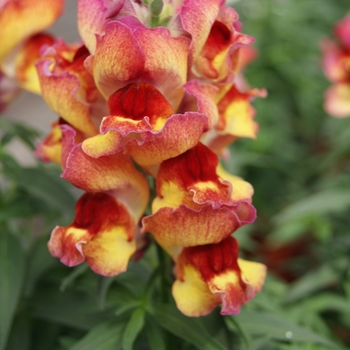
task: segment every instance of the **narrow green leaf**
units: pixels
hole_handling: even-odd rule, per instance
[[[10,334],[9,338],[7,343],[6,350],[29,350],[31,345],[31,325],[28,316],[24,312],[20,312],[14,319],[13,325]]]
[[[72,347],[69,349],[72,350],[117,350],[121,349],[121,340],[124,324],[122,323],[114,324],[116,323],[107,322],[109,323],[103,323],[97,326],[87,333],[87,335],[85,336]]]
[[[24,143],[31,149],[35,149],[35,141],[39,134],[37,131],[32,129],[31,127],[27,126],[22,122],[16,122],[12,120],[8,120],[5,118],[0,118],[0,129],[6,133],[2,137],[0,142],[3,147],[8,143],[15,137],[20,139]]]
[[[316,313],[327,311],[335,311],[343,314],[347,316],[350,315],[350,304],[348,300],[343,296],[334,293],[330,293],[324,292],[324,293],[317,295],[299,302],[301,305],[305,305],[305,309],[307,309],[311,312]]]
[[[339,190],[327,190],[309,196],[303,199],[296,202],[289,206],[276,216],[275,216],[274,220],[277,224],[281,224],[284,222],[306,216],[310,214],[327,214],[341,212],[345,210],[350,207],[350,195],[349,191]]]
[[[126,301],[120,304],[116,309],[115,314],[119,316],[130,310],[135,308],[141,305],[139,300],[129,300],[131,301]]]
[[[158,325],[149,315],[147,315],[145,327],[145,332],[147,337],[148,343],[151,349],[152,350],[166,350],[166,346],[165,341],[163,337],[161,328]]]
[[[50,206],[51,208],[60,210],[66,213],[73,213],[74,211],[75,197],[68,191],[68,185],[60,177],[60,173],[58,169],[41,166],[28,168],[24,168],[20,167],[8,158],[3,160],[3,170],[6,176],[15,182],[20,187],[24,189],[33,196]]]
[[[230,329],[232,329],[239,333],[239,334],[242,338],[245,344],[245,346],[247,350],[251,350],[251,341],[248,334],[246,333],[244,327],[243,329],[235,317],[226,317],[225,319],[226,323]]]
[[[68,276],[63,279],[60,286],[60,291],[63,292],[64,292],[69,285],[73,283],[75,279],[84,274],[88,269],[88,265],[87,264],[83,264],[76,267],[74,267],[72,272],[68,274]]]
[[[224,346],[215,339],[210,336],[201,322],[200,319],[194,318],[189,318],[180,313],[174,305],[156,305],[153,313],[160,326],[166,329],[173,334],[191,343],[201,350],[226,350]]]
[[[336,281],[337,277],[334,272],[329,265],[323,265],[319,270],[309,272],[292,284],[288,290],[288,292],[285,296],[284,301],[290,303],[309,295],[314,292]]]
[[[30,300],[30,305],[33,317],[57,323],[82,330],[89,330],[102,322],[106,321],[111,317],[113,317],[113,310],[99,310],[95,302],[88,293],[78,292],[73,289],[67,289],[64,293],[60,292],[56,286],[45,286],[45,289],[37,290]]]
[[[251,334],[261,334],[278,340],[296,342],[307,342],[325,345],[331,348],[336,348],[336,345],[329,340],[320,335],[296,325],[279,316],[260,312],[242,312],[238,315],[234,316],[238,321],[241,327]]]
[[[67,350],[71,349],[72,346],[77,343],[77,339],[70,337],[63,336],[58,339],[59,343],[63,349]]]
[[[139,308],[134,310],[129,321],[126,326],[125,331],[124,329],[122,340],[122,344],[123,350],[132,350],[134,342],[136,338],[142,329],[144,325],[145,312],[143,309]]]
[[[1,309],[0,314],[0,350],[4,349],[8,336],[14,315],[19,299],[24,278],[25,261],[23,252],[17,240],[6,231],[1,231],[0,235],[0,305]]]
[[[104,309],[105,305],[105,302],[108,291],[111,285],[115,279],[114,277],[108,277],[100,276],[98,281],[97,292],[97,299],[100,309]]]
[[[47,248],[47,237],[42,237],[34,242],[29,254],[28,259],[28,265],[26,273],[25,288],[24,296],[29,297],[34,291],[37,283],[40,277],[54,266],[58,264],[58,260],[53,259]]]

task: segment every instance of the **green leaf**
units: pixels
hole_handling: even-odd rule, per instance
[[[316,193],[296,202],[289,206],[276,216],[275,215],[274,221],[278,224],[288,221],[292,220],[296,220],[302,217],[306,216],[310,214],[327,214],[341,212],[346,210],[350,205],[350,192],[342,190],[329,190],[317,193]]]
[[[108,323],[103,323],[95,327],[90,331],[79,341],[72,347],[69,349],[72,350],[117,350],[121,349],[121,342],[122,332],[124,327],[124,323],[117,323],[106,322]]]
[[[68,274],[62,281],[60,287],[60,291],[63,292],[65,291],[68,286],[74,282],[77,278],[85,273],[88,269],[88,265],[87,264],[83,264],[73,268],[73,271]]]
[[[74,212],[75,197],[68,191],[68,184],[64,182],[64,180],[60,179],[58,169],[41,166],[28,168],[23,168],[19,166],[12,160],[7,158],[2,161],[4,174],[20,187],[24,189],[33,196],[42,201],[47,205],[48,205],[52,208],[70,214]]]
[[[31,325],[29,321],[28,315],[22,312],[15,317],[6,348],[6,350],[29,350],[31,345]]]
[[[260,312],[246,312],[242,311],[238,316],[234,316],[242,328],[248,333],[268,336],[274,339],[283,341],[302,342],[307,342],[325,345],[331,348],[336,348],[336,345],[329,340],[324,338],[320,335],[296,325],[279,316]]]
[[[58,290],[58,287],[45,285],[45,288],[38,288],[30,301],[31,308],[33,317],[65,325],[71,327],[83,330],[89,330],[102,322],[106,321],[111,317],[113,317],[113,310],[108,310],[100,311],[92,297],[88,293],[78,292],[73,289],[67,290],[63,293]]]
[[[337,281],[337,277],[331,266],[325,265],[318,270],[309,272],[292,284],[288,290],[287,294],[285,296],[284,301],[289,303],[294,302],[328,285]]]
[[[225,320],[227,325],[230,329],[235,331],[239,333],[243,340],[246,348],[246,350],[251,350],[251,340],[248,334],[246,333],[244,327],[243,329],[235,317],[226,317]]]
[[[100,276],[98,281],[97,292],[97,299],[100,309],[104,309],[105,305],[106,297],[109,289],[115,279],[114,277],[108,277]]]
[[[1,309],[0,314],[0,350],[4,349],[8,336],[12,322],[21,293],[24,277],[25,263],[24,254],[17,240],[3,229],[0,233],[0,305]]]
[[[145,330],[144,328],[147,337],[148,343],[151,349],[152,350],[166,350],[166,345],[163,337],[161,328],[158,325],[154,320],[153,318],[148,315],[147,315],[146,319]]]
[[[301,303],[304,307],[304,311],[306,308],[314,313],[317,313],[327,311],[336,311],[345,315],[350,315],[350,304],[348,300],[342,296],[334,293],[329,293],[323,292],[325,293],[320,294],[307,299]]]
[[[180,313],[174,305],[156,305],[153,312],[153,315],[160,326],[166,329],[173,334],[191,343],[201,350],[226,350],[225,347],[214,338],[210,336],[201,322],[201,320],[197,318],[189,318]]]
[[[34,291],[37,283],[39,279],[45,272],[49,270],[54,266],[58,265],[58,261],[52,258],[52,256],[49,252],[47,246],[48,237],[42,237],[36,240],[33,245],[28,257],[28,265],[26,274],[25,289],[24,296],[29,297]]]
[[[31,149],[34,149],[35,140],[39,135],[39,133],[28,126],[27,126],[22,122],[15,122],[11,120],[8,120],[4,118],[0,118],[0,130],[5,131],[5,132],[1,139],[0,143],[3,147],[10,142],[12,138],[17,137]]]
[[[134,342],[137,336],[143,328],[144,324],[145,311],[143,309],[139,308],[134,310],[129,321],[126,326],[125,331],[124,329],[122,340],[122,344],[123,350],[132,350]]]

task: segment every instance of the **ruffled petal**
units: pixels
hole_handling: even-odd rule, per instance
[[[36,156],[43,161],[46,162],[52,161],[58,164],[61,164],[62,142],[62,134],[59,122],[53,122],[52,125],[52,129],[48,136],[41,142],[37,144],[35,152],[35,156]]]
[[[240,33],[240,24],[238,21],[238,15],[234,9],[224,6],[222,6],[216,19],[212,26],[206,42],[195,64],[194,69],[195,74],[217,81],[222,81],[226,79],[231,79],[232,73],[237,70],[238,66],[233,65],[237,60],[239,56],[239,49],[243,46],[252,44],[254,41],[253,37]]]
[[[18,0],[16,1],[5,1],[4,5],[1,7],[0,16],[1,39],[0,52],[0,64],[8,54],[20,43],[31,36],[38,33],[51,26],[62,12],[63,10],[64,0]]]
[[[184,0],[180,14],[182,25],[185,30],[190,33],[192,38],[190,59],[191,57],[192,73],[198,78],[210,79],[214,81],[220,81],[231,80],[233,77],[233,71],[237,70],[238,66],[239,48],[252,43],[254,39],[240,32],[241,23],[237,22],[239,16],[232,8],[221,5],[220,1],[215,0],[198,2],[193,0]]]
[[[220,5],[218,0],[202,0],[198,1],[190,0],[184,0],[180,11],[180,15],[183,28],[189,33],[191,34],[191,61],[195,61],[197,60],[202,49],[203,48],[208,37],[212,26],[219,12]]]
[[[55,45],[47,49],[45,53],[48,58],[41,60],[36,64],[38,71],[41,87],[42,95],[49,107],[62,117],[68,123],[88,136],[97,134],[98,130],[93,121],[92,117],[92,105],[99,102],[100,97],[91,75],[85,69],[83,63],[85,59],[89,54],[84,47],[67,46],[63,41],[58,41]]]
[[[223,179],[228,181],[232,184],[233,188],[231,198],[234,201],[246,201],[250,202],[254,193],[254,189],[252,185],[240,177],[233,175],[229,173],[223,168],[221,164],[219,164],[216,170],[218,175]]]
[[[218,121],[219,117],[218,109],[215,100],[218,93],[218,88],[212,85],[206,84],[199,84],[197,80],[192,80],[184,85],[185,90],[191,97],[185,96],[181,106],[181,111],[192,110],[204,114],[208,116],[208,130],[215,126]]]
[[[255,210],[251,204],[251,197],[242,199],[239,195],[233,194],[232,183],[219,177],[216,171],[218,160],[217,156],[203,145],[199,144],[192,149],[174,158],[166,160],[160,165],[157,177],[157,195],[152,204],[152,214],[142,219],[143,230],[151,232],[162,246],[169,251],[175,246],[187,247],[202,244],[217,243],[245,224],[253,222],[256,216]],[[244,184],[240,184],[244,195],[248,195],[247,190]]]
[[[100,128],[102,134],[84,141],[82,146],[85,153],[92,157],[97,157],[114,154],[122,151],[132,156],[135,161],[142,166],[146,167],[158,164],[165,160],[180,154],[195,146],[204,131],[207,127],[208,117],[200,113],[192,112],[171,115],[172,108],[163,95],[154,87],[146,83],[130,84],[114,93],[109,100],[109,106],[111,113],[115,114],[104,118]]]
[[[96,46],[96,34],[100,35],[104,34],[106,24],[115,16],[119,13],[124,3],[124,0],[115,0],[111,1],[107,0],[78,0],[78,27],[79,33],[90,53],[94,53]]]
[[[177,279],[172,286],[172,293],[178,309],[187,316],[195,317],[207,315],[218,306],[221,302],[220,296],[211,292],[206,282],[202,279],[199,271],[190,265],[183,267],[182,280]]]
[[[149,7],[141,1],[127,0],[78,0],[78,28],[80,35],[92,55],[96,49],[96,35],[100,36],[105,33],[106,26],[109,22],[131,16],[145,24],[150,22],[150,16]]]
[[[147,205],[149,197],[149,189],[147,180],[141,173],[136,170],[129,156],[121,154],[109,156],[104,156],[97,159],[90,157],[83,152],[81,145],[74,142],[75,133],[74,129],[66,125],[61,126],[63,137],[62,142],[63,146],[62,151],[62,162],[64,170],[62,177],[77,187],[89,192],[97,192],[108,191],[117,196],[119,201],[125,205],[135,218],[136,223],[140,219]]]
[[[221,314],[225,315],[238,314],[242,305],[248,301],[260,290],[266,275],[266,268],[263,264],[244,261],[238,259],[238,243],[233,237],[229,237],[219,243],[193,247],[183,249],[176,263],[176,275],[177,279],[173,286],[172,292],[176,303],[181,312],[188,316],[200,316],[208,314],[218,305],[222,304]]]
[[[136,249],[136,245],[133,239],[135,230],[135,225],[134,221],[124,206],[119,203],[115,198],[107,194],[101,193],[92,194],[88,192],[77,201],[75,218],[74,222],[68,227],[56,227],[53,231],[48,246],[50,253],[61,260],[61,262],[69,266],[74,266],[84,261],[88,264],[93,271],[99,274],[107,276],[113,276],[125,271],[130,257]]]
[[[36,67],[35,66],[35,62],[40,59],[41,55],[40,54],[42,46],[47,45],[53,45],[54,39],[51,35],[45,34],[38,34],[28,39],[19,52],[15,55],[15,75],[18,80],[21,87],[28,91],[35,93],[40,94],[41,92],[40,84]]]
[[[255,139],[258,129],[258,124],[254,121],[255,113],[255,109],[252,107],[251,102],[255,97],[266,97],[267,93],[265,89],[252,89],[246,92],[241,92],[234,84],[221,97],[219,94],[217,105],[218,105],[219,117],[218,121],[214,127],[201,137],[203,138],[200,140],[216,153],[219,154],[223,152],[223,149],[239,137],[249,137]]]
[[[188,39],[183,37],[173,38],[167,29],[160,27],[152,29],[146,28],[134,18],[126,18],[121,21],[112,21],[107,24],[105,35],[97,37],[97,45],[95,54],[88,60],[88,64],[94,76],[97,86],[107,100],[112,94],[130,83],[147,82],[160,90],[176,111],[184,94],[183,85],[186,81],[188,48],[189,43]]]
[[[175,247],[189,247],[193,246],[213,243],[217,243],[229,236],[242,225],[238,215],[235,211],[235,207],[221,207],[214,211],[211,205],[204,205],[199,210],[190,209],[182,205],[175,210],[168,207],[161,208],[153,215],[147,216],[142,219],[143,231],[152,233],[160,245],[172,255],[171,253]],[[241,204],[245,206],[248,204]]]

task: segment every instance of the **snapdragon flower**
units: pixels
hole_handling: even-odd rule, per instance
[[[250,102],[253,97],[265,97],[265,90],[246,88],[241,71],[248,59],[246,48],[255,40],[242,32],[237,13],[219,0],[164,0],[156,10],[151,4],[130,0],[78,0],[78,26],[83,42],[78,44],[67,44],[60,39],[41,47],[41,59],[36,63],[43,99],[59,115],[51,132],[37,147],[36,154],[44,161],[55,161],[61,165],[64,179],[86,192],[77,202],[74,222],[66,227],[58,226],[53,230],[48,244],[51,254],[70,267],[85,261],[94,272],[107,276],[113,276],[125,271],[129,260],[136,251],[138,234],[151,234],[156,242],[169,254],[176,268],[172,292],[178,308],[188,316],[206,315],[222,303],[222,314],[234,314],[261,289],[266,273],[264,264],[244,261],[238,257],[238,242],[231,235],[242,226],[252,223],[257,215],[252,203],[253,187],[247,182],[226,172],[220,164],[219,157],[230,143],[240,137],[255,137],[258,128]],[[145,175],[155,179],[156,195],[152,200],[151,213],[145,213],[150,197],[150,186]]]
[[[334,33],[337,40],[336,42],[329,39],[324,40],[321,44],[321,48],[323,52],[323,69],[326,76],[333,85],[325,92],[325,99],[324,108],[326,112],[335,117],[342,118],[350,116],[350,15],[347,15],[334,26]]]

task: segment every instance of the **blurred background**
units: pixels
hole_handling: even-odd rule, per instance
[[[330,84],[322,73],[320,45],[322,39],[333,35],[333,25],[350,11],[350,0],[242,0],[229,2],[237,11],[243,24],[242,32],[255,37],[258,56],[245,70],[245,75],[251,87],[266,88],[269,97],[253,101],[260,130],[256,140],[240,139],[230,146],[231,157],[224,165],[231,173],[241,176],[252,184],[255,190],[253,201],[258,213],[256,222],[240,229],[234,234],[239,240],[244,257],[262,262],[268,266],[269,273],[263,291],[245,306],[241,314],[234,318],[225,318],[226,325],[236,335],[227,349],[312,349],[349,349],[350,343],[350,118],[335,119],[323,111],[324,92]],[[24,122],[29,128],[2,124],[11,139],[2,142],[2,181],[0,210],[0,228],[11,232],[21,244],[22,249],[14,244],[15,267],[11,272],[18,277],[15,301],[17,309],[8,344],[7,350],[90,349],[87,345],[75,345],[99,323],[110,319],[109,303],[115,302],[117,290],[112,296],[107,292],[112,285],[125,288],[127,278],[137,280],[141,271],[135,272],[132,264],[129,276],[106,281],[83,268],[73,270],[61,265],[45,250],[49,234],[54,226],[68,224],[73,218],[75,199],[64,182],[59,179],[60,170],[56,166],[36,164],[30,148],[40,138],[33,128],[42,136],[49,130],[49,123],[57,118],[39,97],[24,92],[4,114],[5,120]],[[65,3],[68,10],[51,31],[69,41],[78,40],[76,24],[76,1],[69,0]],[[195,349],[200,347],[185,342],[176,349]],[[134,349],[149,349],[142,346],[142,339],[135,343]],[[7,154],[14,154],[18,162],[11,161]],[[21,249],[25,252],[24,258],[17,252]]]

